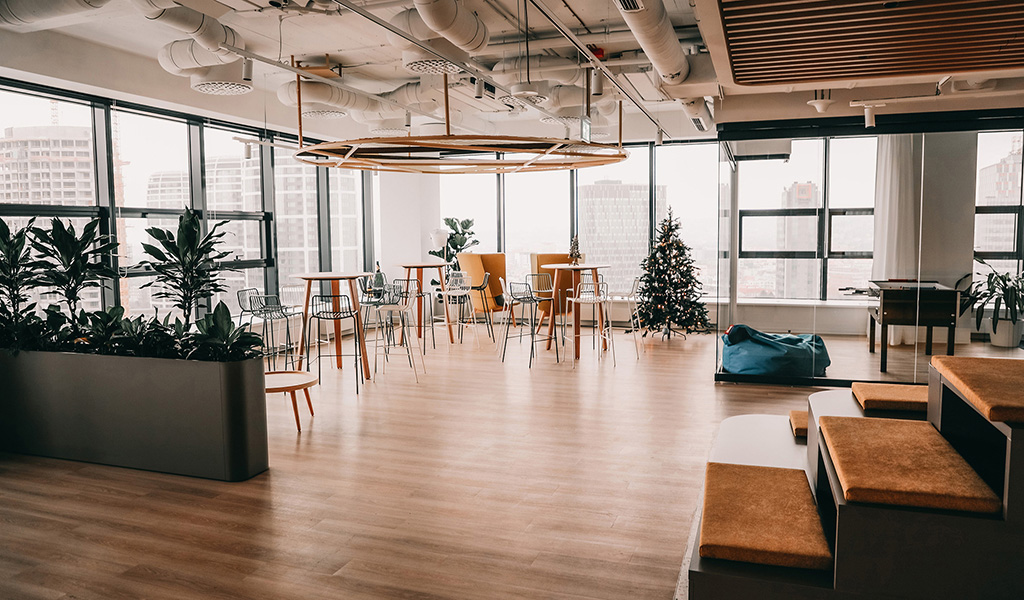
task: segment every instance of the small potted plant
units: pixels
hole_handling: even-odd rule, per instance
[[[988,274],[977,273],[984,278],[973,282],[964,293],[964,301],[961,308],[961,315],[975,307],[976,326],[980,332],[986,313],[986,307],[992,304],[990,341],[993,345],[1001,347],[1014,347],[1018,346],[1024,333],[1024,321],[1021,317],[1024,310],[1024,297],[1021,292],[1024,287],[1024,277],[1007,273],[1000,273],[982,259],[975,260],[991,270]],[[1000,328],[999,323],[1004,320],[1010,321]]]

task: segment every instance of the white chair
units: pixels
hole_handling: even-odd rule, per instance
[[[640,359],[641,347],[646,354],[646,348],[643,344],[642,339],[638,336],[639,324],[637,303],[640,283],[640,277],[636,277],[633,282],[631,289],[628,293],[611,293],[611,300],[616,301],[625,302],[629,311],[629,330],[632,334],[638,359]]]
[[[414,356],[420,352],[413,352],[411,347],[416,337],[413,332],[416,315],[416,301],[419,294],[419,283],[413,279],[405,280],[399,279],[387,286],[387,292],[382,295],[382,302],[374,306],[378,326],[374,341],[374,382],[377,371],[377,357],[383,355],[383,366],[381,370],[385,373],[390,348],[404,347],[417,384],[418,382],[417,366]],[[394,318],[397,314],[399,323],[398,338],[395,337]],[[425,363],[421,357],[420,363],[424,374],[426,374]]]
[[[601,309],[594,311],[600,314],[601,318],[596,319],[598,328],[597,339],[607,342],[612,354],[613,366],[615,365],[615,359],[614,338],[611,327],[610,314],[610,297],[607,291],[607,284],[603,282],[597,284],[582,282],[578,286],[576,296],[568,300],[574,304],[572,311],[581,310],[583,306],[588,306]],[[599,357],[603,355],[603,344],[598,344]],[[575,354],[573,350],[573,364],[575,369]],[[578,332],[574,331],[573,336],[574,340]]]
[[[472,329],[477,346],[480,346],[479,336],[476,325],[472,296],[472,282],[470,276],[465,271],[452,271],[448,276],[444,291],[440,292],[444,306],[444,321],[446,328],[456,327],[458,331],[458,338],[461,343],[464,331],[467,327]],[[452,322],[450,313],[453,306],[457,307],[456,320]]]

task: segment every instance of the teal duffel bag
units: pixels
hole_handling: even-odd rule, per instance
[[[820,336],[809,334],[773,334],[761,332],[745,325],[732,325],[722,337],[723,344],[722,367],[727,373],[750,375],[765,375],[795,377],[823,377],[830,361],[824,342]]]

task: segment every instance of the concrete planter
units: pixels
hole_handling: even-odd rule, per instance
[[[263,368],[261,359],[227,363],[50,352],[22,352],[14,356],[0,350],[0,450],[227,481],[242,481],[268,469],[267,419]]]

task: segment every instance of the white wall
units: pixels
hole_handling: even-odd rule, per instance
[[[401,265],[407,263],[440,260],[427,254],[432,248],[429,233],[440,226],[440,200],[438,175],[382,173],[378,176],[378,194],[374,199],[374,213],[375,244],[379,249],[378,255],[381,268],[390,279],[405,277],[405,272]],[[437,274],[425,273],[425,277]]]

